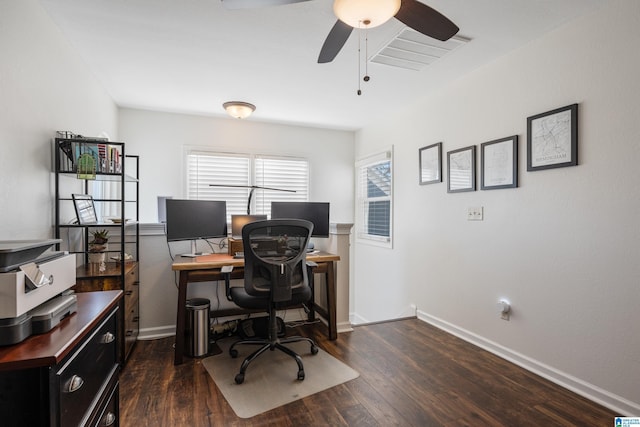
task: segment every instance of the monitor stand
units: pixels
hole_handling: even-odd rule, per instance
[[[207,255],[210,253],[202,252],[197,252],[197,240],[193,239],[195,240],[191,240],[191,252],[186,254],[181,254],[182,257],[193,258],[197,257],[198,256]]]

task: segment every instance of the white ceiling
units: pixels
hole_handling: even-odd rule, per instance
[[[421,0],[445,15],[460,27],[459,35],[471,40],[467,43],[419,72],[372,63],[368,64],[369,83],[361,82],[362,95],[358,97],[358,35],[355,30],[333,63],[317,64],[317,58],[324,39],[335,22],[331,0],[315,0],[294,4],[242,10],[226,10],[219,0],[39,0],[119,106],[174,112],[224,116],[222,102],[236,100],[254,103],[258,107],[249,120],[267,121],[351,130],[356,130],[389,114],[407,108],[419,97],[589,11],[608,0]],[[369,58],[406,26],[393,19],[379,27],[369,30]]]

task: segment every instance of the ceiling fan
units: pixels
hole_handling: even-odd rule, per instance
[[[334,12],[338,18],[328,35],[321,49],[318,59],[318,63],[327,63],[333,61],[348,39],[354,28],[372,28],[382,24],[394,17],[406,25],[423,34],[442,41],[447,41],[460,30],[455,24],[442,14],[417,0],[334,0]],[[227,9],[242,9],[296,3],[309,0],[221,0]]]

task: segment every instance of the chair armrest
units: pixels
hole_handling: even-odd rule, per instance
[[[229,301],[233,301],[232,300],[230,293],[230,279],[231,273],[233,270],[233,266],[224,266],[221,268],[221,272],[224,276],[225,284],[225,292],[226,296]]]

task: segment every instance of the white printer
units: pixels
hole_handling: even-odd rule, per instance
[[[61,295],[75,284],[75,256],[62,252],[47,251],[54,245],[60,242],[59,238],[46,240],[24,240],[0,241],[0,345],[9,345],[17,343],[25,339],[33,333],[43,333],[53,328],[65,317],[76,311],[76,295]]]

